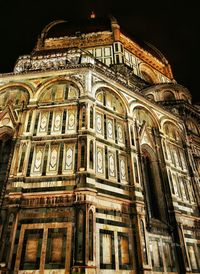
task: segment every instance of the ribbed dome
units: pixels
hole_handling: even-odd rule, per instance
[[[151,44],[126,33],[123,27],[121,28],[116,18],[111,15],[104,17],[97,17],[92,16],[91,18],[74,20],[69,21],[61,20],[54,21],[45,26],[38,38],[37,43],[31,55],[49,54],[53,52],[62,52],[69,48],[89,49],[97,47],[114,45],[114,43],[120,43],[122,44],[120,55],[124,54],[123,48],[127,50],[127,51],[141,59],[152,67],[159,71],[169,78],[173,79],[171,68],[167,60],[159,50]],[[114,54],[119,54],[113,47]]]
[[[76,36],[79,34],[85,34],[94,32],[105,31],[112,31],[111,24],[111,20],[107,17],[103,18],[93,18],[84,20],[68,21],[56,21],[50,26],[45,34],[45,38],[55,38],[67,36]]]
[[[64,37],[70,37],[77,36],[83,34],[98,32],[104,31],[108,31],[113,32],[112,25],[114,23],[118,24],[117,20],[112,16],[108,16],[106,17],[102,17],[85,19],[69,21],[60,20],[54,21],[47,25],[43,30],[41,35],[44,39]],[[145,50],[162,62],[167,63],[167,61],[163,54],[154,46],[148,42],[146,42],[139,38],[128,34],[122,28],[121,32],[123,33],[140,46]]]

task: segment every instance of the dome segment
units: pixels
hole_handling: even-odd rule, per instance
[[[165,83],[173,80],[171,68],[163,54],[149,43],[140,41],[124,33],[115,17],[111,16],[100,18],[92,16],[91,18],[84,20],[83,19],[71,21],[58,20],[52,22],[45,27],[39,37],[36,46],[31,55],[30,59],[25,63],[29,63],[21,66],[25,61],[20,59],[20,67],[17,71],[21,71],[27,68],[33,70],[32,62],[33,58],[37,59],[37,68],[41,67],[40,64],[44,58],[43,63],[46,63],[46,57],[49,59],[55,58],[54,54],[66,54],[71,49],[77,49],[86,51],[94,56],[94,58],[108,66],[124,65],[128,67],[133,73],[141,78],[149,84]],[[55,63],[55,59],[51,62]]]

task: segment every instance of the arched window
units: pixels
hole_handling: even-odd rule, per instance
[[[174,186],[173,183],[172,178],[170,170],[168,174],[169,174],[169,182],[172,193],[175,194]]]
[[[89,212],[89,260],[91,260],[92,262],[93,258],[93,244],[94,246],[93,239],[93,230],[94,232],[93,225],[93,213],[91,209]]]
[[[79,262],[83,261],[84,251],[84,220],[84,215],[83,210],[80,209],[78,212],[77,217],[77,227],[76,248],[76,258]]]
[[[143,256],[144,264],[146,264],[147,266],[148,262],[148,258],[147,254],[146,241],[145,232],[144,223],[142,219],[140,224],[141,228],[141,232],[142,248]]]
[[[90,128],[94,129],[93,128],[93,124],[94,116],[93,112],[94,113],[93,107],[90,107]]]
[[[81,143],[81,162],[80,165],[81,163],[81,168],[85,167],[85,143],[83,140]]]
[[[30,113],[29,111],[27,124],[26,128],[26,132],[30,132],[31,123],[32,119],[32,110]]]
[[[157,192],[155,186],[156,178],[154,174],[152,161],[151,157],[147,154],[145,155],[144,153],[143,157],[143,161],[145,174],[145,183],[147,195],[147,201],[149,209],[150,214],[152,218],[160,219],[160,215],[158,203],[158,197]]]
[[[48,85],[50,86],[45,87],[40,96],[39,100],[39,104],[55,104],[63,102],[67,100],[77,99],[78,97],[78,89],[73,83],[65,81],[59,81],[57,82],[53,82],[55,83]]]
[[[93,147],[93,142],[91,139],[89,146],[89,165],[90,169],[93,169],[93,156],[94,158],[93,152],[94,154]]]
[[[169,158],[168,155],[166,147],[165,141],[163,141],[163,149],[165,158],[168,159]]]
[[[131,133],[131,143],[134,147],[135,144],[134,139],[133,126],[130,127]]]
[[[82,108],[82,127],[85,127],[86,125],[86,108],[84,105]]]
[[[23,144],[22,147],[21,152],[21,156],[19,164],[18,172],[22,172],[23,168],[24,160],[27,146],[26,148],[26,144]]]
[[[24,87],[10,87],[3,90],[1,90],[0,99],[0,107],[3,106],[3,107],[7,105],[10,101],[15,108],[19,108],[23,106],[24,104],[27,105],[29,97],[29,95],[27,91]]]
[[[106,108],[119,114],[125,115],[126,113],[123,102],[122,101],[120,97],[112,91],[110,89],[106,88],[101,88],[103,89],[98,90],[96,94],[96,98],[98,103],[103,104]]]
[[[134,166],[135,178],[135,182],[138,183],[139,183],[138,169],[137,161],[135,157],[134,160]]]
[[[10,154],[11,154],[12,145],[12,141],[11,139],[8,139],[0,141],[0,195],[1,193],[4,181],[6,177],[9,161]]]
[[[163,191],[162,181],[162,177],[160,175],[159,164],[157,160],[155,151],[149,146],[147,145],[143,145],[142,148],[142,166],[144,185],[144,190],[146,201],[148,215],[150,219],[152,218],[157,219],[161,221],[166,221],[166,213],[165,209],[166,209],[165,201]]]

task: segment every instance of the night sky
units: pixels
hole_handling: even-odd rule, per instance
[[[7,0],[0,0],[0,33],[1,37],[0,42],[0,73],[11,72],[19,55],[28,54],[31,52],[35,45],[38,35],[46,24],[58,19],[70,20],[80,18],[88,18],[93,9],[98,17],[110,14],[114,15],[123,29],[132,36],[151,43],[159,49],[165,56],[171,65],[175,80],[189,89],[193,97],[193,102],[200,102],[200,86],[199,82],[200,76],[200,69],[197,64],[200,63],[200,15],[197,0],[184,1],[176,0],[155,1],[139,0],[125,0],[121,1],[117,0],[100,0],[96,1],[88,0],[55,0],[48,1],[44,0],[15,0],[11,1]]]

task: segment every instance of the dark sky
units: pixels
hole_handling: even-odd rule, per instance
[[[200,102],[200,84],[199,86],[200,70],[199,66],[200,60],[200,15],[197,0],[162,0],[158,1],[136,0],[99,0],[95,1],[89,0],[26,0],[0,0],[0,36],[0,73],[12,71],[15,62],[19,55],[28,54],[31,52],[36,42],[38,35],[46,24],[54,20],[60,19],[69,20],[80,18],[87,18],[93,9],[99,17],[110,14],[114,15],[118,20],[121,26],[131,35],[149,42],[158,48],[165,56],[171,65],[175,80],[189,89],[193,97],[193,102]]]

